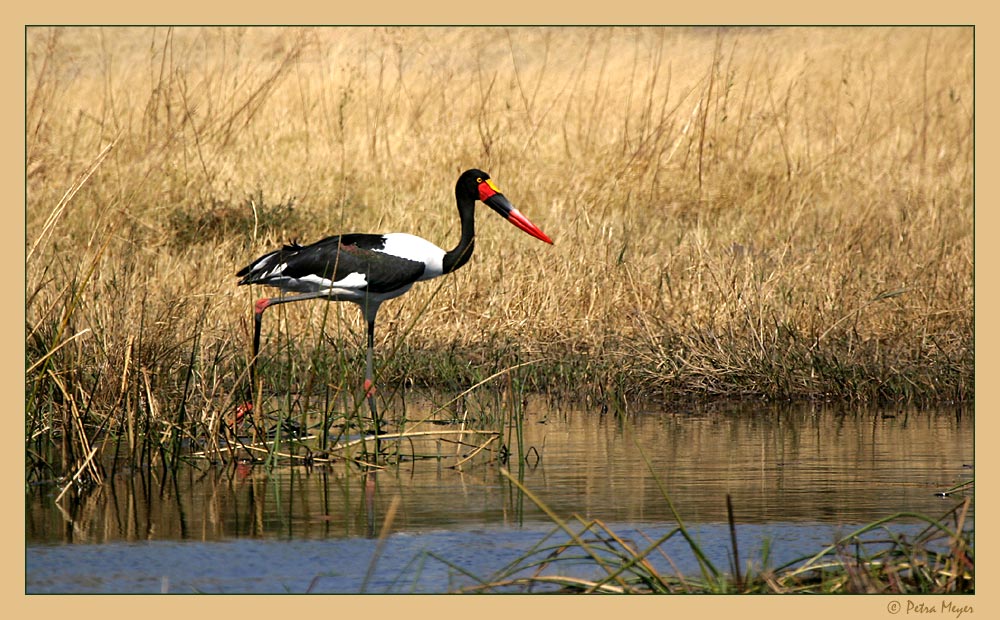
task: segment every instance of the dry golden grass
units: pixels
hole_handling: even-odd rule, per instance
[[[343,232],[411,231],[450,249],[458,235],[452,187],[461,169],[487,169],[510,199],[556,241],[546,247],[482,211],[476,255],[466,268],[385,305],[379,319],[378,372],[383,383],[459,384],[515,363],[540,360],[522,379],[537,388],[785,397],[970,399],[973,379],[973,49],[971,28],[672,28],[30,28],[27,35],[27,141],[26,322],[29,435],[84,413],[135,430],[141,416],[215,420],[238,399],[246,363],[251,301],[261,292],[235,288],[234,270],[277,244]],[[265,318],[265,354],[284,361],[289,379],[357,387],[362,333],[357,310],[312,303],[284,307]],[[322,327],[341,346],[348,381],[315,361],[327,340],[314,334]]]

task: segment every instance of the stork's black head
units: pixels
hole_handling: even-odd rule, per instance
[[[481,184],[490,178],[489,174],[479,169],[469,169],[462,173],[456,185],[456,196],[462,198],[480,200],[481,196],[479,188]]]
[[[550,244],[554,243],[549,237],[520,213],[500,191],[490,179],[489,174],[479,169],[470,169],[461,174],[456,185],[456,196],[461,206],[466,201],[481,201],[517,227],[531,235]]]

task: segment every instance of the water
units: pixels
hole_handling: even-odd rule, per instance
[[[269,475],[262,466],[215,466],[197,462],[171,478],[153,470],[148,476],[119,476],[76,502],[53,503],[56,490],[42,486],[29,495],[26,510],[26,592],[450,592],[475,583],[466,573],[487,579],[548,535],[566,541],[542,510],[528,499],[485,452],[456,471],[455,458],[410,460],[372,475],[342,461],[326,466],[277,468]],[[725,497],[732,497],[742,563],[760,560],[769,544],[771,567],[812,554],[858,526],[903,511],[938,517],[964,498],[934,495],[973,476],[973,424],[971,409],[909,410],[863,410],[821,406],[771,407],[737,405],[636,412],[619,416],[529,400],[524,428],[525,468],[511,467],[512,475],[561,518],[599,519],[641,548],[676,525],[660,484],[710,560],[728,572],[731,551]],[[698,568],[688,546],[675,536],[661,548],[680,571],[693,574]],[[431,440],[400,443],[402,454],[454,452],[454,444]],[[580,577],[596,577],[594,566],[559,567]],[[893,525],[894,531],[914,535],[923,526],[906,522]],[[660,555],[650,556],[658,570],[673,574],[675,569]]]

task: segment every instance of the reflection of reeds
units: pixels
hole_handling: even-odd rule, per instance
[[[741,567],[736,522],[729,493],[725,494],[729,529],[731,570],[728,575],[715,566],[696,537],[691,535],[656,469],[638,441],[636,447],[677,526],[642,547],[621,537],[599,519],[584,519],[575,514],[571,522],[564,519],[504,469],[501,473],[552,520],[556,529],[530,549],[488,578],[472,575],[440,557],[433,556],[477,583],[462,590],[468,592],[515,592],[554,591],[588,593],[898,593],[974,593],[974,528],[966,524],[972,501],[969,497],[936,520],[917,513],[897,513],[860,527],[811,556],[797,559],[776,568],[769,567],[770,546],[765,544],[762,557]],[[676,537],[682,540],[697,562],[700,575],[683,574],[664,550],[665,543]],[[926,522],[926,527],[912,539],[892,533],[893,523]],[[591,565],[601,578],[583,579],[573,575],[581,565]],[[657,569],[648,559],[654,554],[661,556],[674,570],[669,574]],[[941,494],[973,486],[974,481],[966,481]],[[886,538],[872,537],[879,530],[886,531]]]
[[[174,462],[189,438],[213,442],[245,397],[250,294],[236,291],[233,268],[278,243],[338,232],[406,230],[448,246],[457,234],[449,195],[456,172],[473,164],[489,170],[510,198],[557,241],[553,248],[530,244],[486,215],[481,218],[477,255],[464,270],[384,307],[378,345],[380,385],[431,385],[457,391],[527,360],[541,360],[517,375],[518,388],[597,394],[608,401],[641,393],[863,399],[971,399],[972,390],[972,42],[971,29],[511,29],[29,28],[27,38],[26,436],[33,472],[98,481],[108,449],[138,465]],[[355,309],[317,303],[282,309],[269,318],[261,378],[265,409],[299,420],[320,409],[328,425],[345,412],[357,412],[362,328]]]
[[[624,539],[600,520],[576,517],[565,522],[534,495],[506,474],[513,483],[554,521],[556,528],[529,550],[488,578],[474,575],[438,556],[433,556],[477,583],[461,590],[465,592],[684,593],[842,593],[917,594],[974,592],[974,529],[964,526],[971,503],[970,497],[938,519],[910,513],[897,513],[857,529],[810,557],[798,559],[776,568],[768,568],[767,547],[759,563],[750,560],[741,574],[735,524],[730,515],[732,573],[727,574],[718,569],[705,554],[696,538],[689,535],[681,517],[675,512],[677,526],[656,539],[646,539],[646,547]],[[662,547],[674,537],[682,538],[700,566],[700,576],[681,573]],[[893,533],[891,525],[913,520],[924,521],[928,526],[911,540]],[[656,553],[675,569],[670,574],[656,568],[648,558]],[[592,566],[599,578],[580,578],[581,566]],[[872,532],[885,529],[886,537],[872,537]]]

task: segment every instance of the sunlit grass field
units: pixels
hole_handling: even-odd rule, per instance
[[[510,200],[556,242],[539,244],[481,208],[476,255],[460,272],[425,283],[382,307],[376,344],[376,374],[384,390],[419,385],[459,391],[514,365],[524,389],[603,397],[746,397],[900,401],[972,400],[973,388],[973,44],[971,28],[438,28],[31,28],[27,29],[25,307],[27,430],[30,438],[79,423],[139,433],[150,420],[215,428],[245,395],[254,299],[274,292],[236,287],[236,269],[291,239],[307,243],[341,232],[412,232],[450,250],[459,240],[453,183],[466,167],[487,169]],[[281,306],[264,317],[262,390],[360,393],[365,333],[353,305],[309,302]]]

